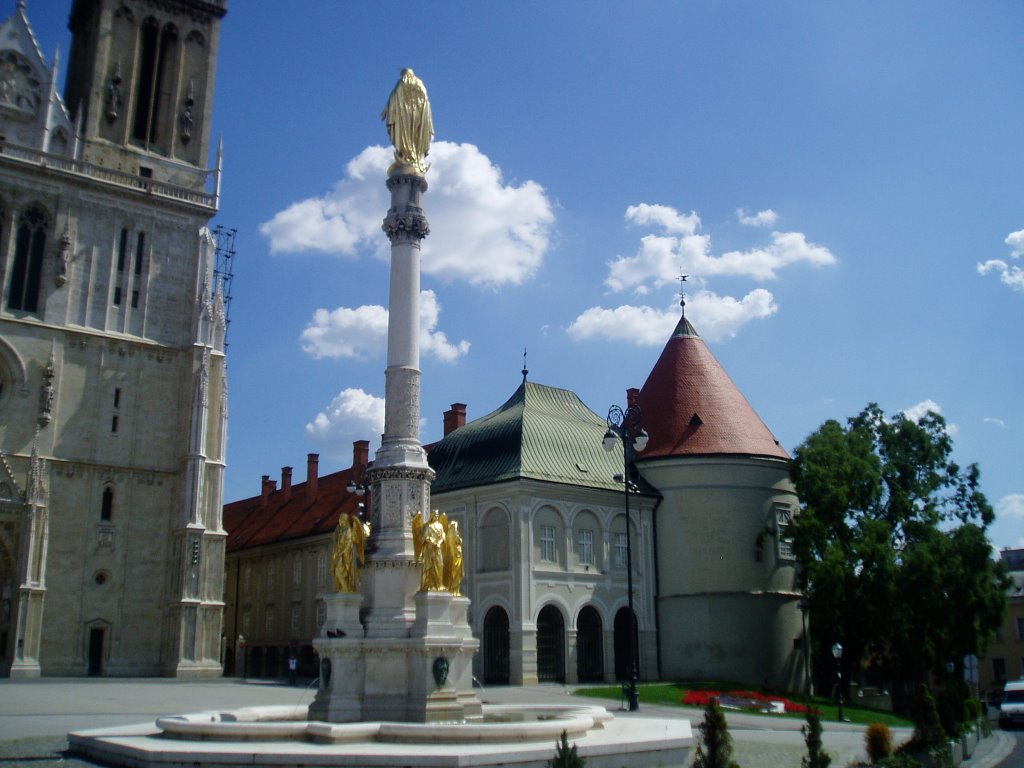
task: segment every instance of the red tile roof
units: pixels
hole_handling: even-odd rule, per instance
[[[345,489],[353,474],[353,469],[349,468],[317,478],[317,492],[313,499],[307,500],[307,482],[292,484],[290,494],[281,489],[270,490],[265,503],[261,495],[225,504],[223,512],[223,526],[228,534],[226,545],[228,553],[267,544],[331,532],[336,526],[341,513],[356,514],[359,502],[368,503],[368,496],[359,497]]]
[[[661,457],[727,454],[765,456],[787,460],[789,456],[777,441],[690,324],[682,318],[639,393],[639,403],[643,412],[644,425],[650,436],[647,447],[638,458],[642,460]]]

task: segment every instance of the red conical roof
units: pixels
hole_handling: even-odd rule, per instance
[[[651,438],[639,459],[646,459],[669,456],[689,456],[723,454],[764,456],[788,460],[789,456],[777,441],[690,324],[683,317],[639,393],[639,403],[643,412],[644,425]]]

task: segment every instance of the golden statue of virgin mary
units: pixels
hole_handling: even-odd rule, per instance
[[[429,151],[429,146],[434,134],[430,104],[425,86],[410,68],[406,68],[390,94],[387,105],[380,118],[385,121],[394,152],[395,161],[388,170],[388,174],[412,173],[420,176],[424,175],[429,166],[423,162]]]

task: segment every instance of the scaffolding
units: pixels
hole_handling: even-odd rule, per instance
[[[228,346],[228,333],[230,326],[230,309],[232,296],[233,266],[233,260],[236,254],[235,247],[236,228],[226,228],[219,224],[213,232],[216,244],[214,278],[217,289],[222,293],[225,315],[225,327],[224,348],[226,353]]]

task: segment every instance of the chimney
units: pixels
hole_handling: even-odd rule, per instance
[[[291,497],[292,479],[292,467],[288,466],[281,469],[281,488],[285,502],[289,501]]]
[[[637,388],[630,388],[626,390],[627,408],[633,406],[638,406],[638,399],[640,390]]]
[[[317,496],[318,482],[318,469],[319,455],[315,453],[309,453],[307,459],[306,501],[311,502],[315,500]]]
[[[265,507],[270,496],[276,489],[276,482],[270,479],[269,475],[263,475],[261,479],[261,505]]]
[[[353,480],[360,482],[364,481],[366,467],[368,463],[369,447],[369,440],[358,440],[353,442],[353,461],[352,465],[353,475]]]
[[[444,436],[448,435],[457,429],[465,425],[467,408],[466,404],[460,403],[453,403],[450,409],[443,414],[444,424]]]

